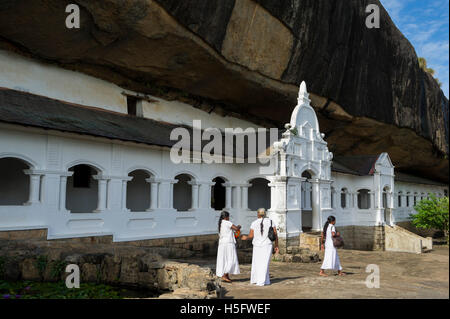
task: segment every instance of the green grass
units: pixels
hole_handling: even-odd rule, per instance
[[[118,299],[127,298],[152,297],[156,295],[150,291],[131,289],[127,289],[119,287],[102,284],[88,283],[81,283],[79,288],[67,288],[64,281],[56,282],[42,282],[20,281],[15,282],[0,280],[0,299]]]

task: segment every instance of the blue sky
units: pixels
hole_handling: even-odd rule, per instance
[[[427,66],[436,70],[435,77],[442,81],[442,89],[445,95],[449,98],[449,0],[380,0],[399,29],[408,39],[414,47],[418,56],[423,57],[427,60]]]

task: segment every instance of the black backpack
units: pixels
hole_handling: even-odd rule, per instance
[[[272,220],[270,220],[271,224],[269,228],[268,235],[268,237],[272,242],[276,240],[277,237],[274,231],[272,224]],[[264,219],[263,217],[261,224],[262,226]]]

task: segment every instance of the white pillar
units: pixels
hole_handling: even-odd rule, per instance
[[[192,196],[191,204],[191,208],[188,210],[194,210],[198,209],[199,190],[199,184],[195,181],[191,181],[187,183],[190,184],[192,188],[191,196]]]
[[[158,207],[158,184],[160,184],[153,179],[150,183],[151,183],[150,198],[150,206],[149,210],[152,211],[157,209]]]
[[[59,195],[59,210],[62,211],[66,211],[66,203],[67,183],[67,179],[68,177],[73,175],[73,172],[66,172],[60,175]]]
[[[179,181],[175,179],[174,180],[170,179],[158,179],[157,182],[159,183],[158,188],[158,194],[157,198],[158,202],[158,208],[160,209],[173,210],[173,185]]]
[[[237,185],[235,186],[236,190],[236,197],[235,202],[236,206],[234,208],[238,210],[240,210],[242,206],[241,198],[242,200],[241,193],[241,186],[239,185]]]
[[[232,206],[232,187],[230,183],[224,183],[222,184],[225,188],[226,186],[226,199],[225,210],[230,210]]]
[[[92,177],[97,180],[98,184],[98,198],[97,209],[93,212],[97,213],[98,212],[102,212],[106,210],[107,190],[107,182],[108,180],[103,177],[99,175],[96,175]]]
[[[375,204],[376,199],[375,192],[369,191],[369,201],[370,201],[369,205],[369,209],[375,209],[379,207],[376,207],[376,202]]]
[[[127,186],[128,180],[122,180],[122,203],[121,205],[122,211],[128,211],[127,207],[126,206],[127,190]]]
[[[205,209],[211,209],[212,186],[215,185],[215,182],[207,181],[198,181],[199,189],[198,204],[198,208]]]
[[[242,185],[242,210],[249,210],[248,205],[248,188],[252,186],[251,184],[246,184]]]
[[[319,180],[315,179],[311,180],[310,180],[312,187],[312,230],[314,231],[318,231],[321,229],[320,220],[320,187]]]
[[[131,176],[125,176],[127,177],[122,177],[121,198],[121,210],[124,211],[129,212],[130,210],[126,208],[127,200],[127,183],[133,179],[133,177]]]
[[[30,177],[29,190],[29,198],[25,205],[31,205],[39,203],[40,188],[41,176],[42,174],[35,173],[33,170],[24,170],[24,173]]]

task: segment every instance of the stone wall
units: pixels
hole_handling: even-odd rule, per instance
[[[182,262],[168,258],[183,258],[207,256],[214,251],[214,256],[217,236],[198,236],[142,241],[113,243],[111,236],[47,240],[45,230],[20,231],[0,232],[0,279],[12,280],[51,281],[63,280],[66,276],[65,266],[69,264],[75,264],[79,266],[80,272],[80,282],[93,282],[145,288],[159,292],[169,292],[187,288],[190,297],[209,298],[220,296],[222,292],[220,283],[210,268]]]
[[[303,248],[308,249],[312,251],[320,251],[321,246],[320,245],[321,234],[319,233],[302,233],[300,236],[300,248]]]
[[[37,229],[35,230],[27,230],[5,231],[0,232],[0,242],[7,241],[26,242],[30,244],[43,245],[57,249],[68,247],[75,248],[92,249],[96,247],[112,250],[123,247],[129,247],[144,248],[158,254],[164,258],[168,258],[172,259],[194,257],[209,257],[216,256],[217,251],[218,239],[218,235],[206,235],[178,237],[121,242],[112,242],[112,236],[98,236],[84,237],[61,239],[47,240],[47,229]]]
[[[345,226],[341,227],[335,227],[341,234],[344,240],[345,245],[344,249],[364,250],[371,251],[369,250],[379,251],[383,251],[385,246],[385,241],[384,230],[383,226]]]

